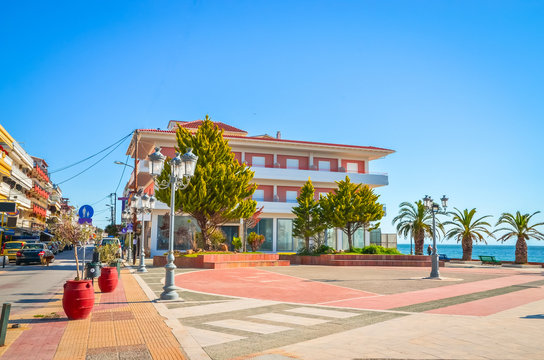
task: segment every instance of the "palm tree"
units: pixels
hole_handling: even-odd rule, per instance
[[[497,222],[496,226],[503,224],[508,226],[494,231],[508,231],[497,240],[503,242],[513,237],[517,237],[515,256],[515,263],[520,264],[527,263],[527,247],[526,240],[533,238],[539,240],[544,240],[544,234],[535,229],[538,226],[544,225],[542,222],[537,224],[529,225],[530,219],[541,211],[538,211],[530,215],[528,214],[521,214],[518,210],[515,216],[509,213],[503,213]]]
[[[414,203],[403,202],[399,205],[400,209],[399,213],[392,221],[393,225],[396,225],[397,233],[405,238],[409,237],[414,240],[415,248],[415,255],[423,255],[423,249],[425,234],[432,236],[432,216],[426,209],[422,201],[420,200]]]
[[[461,241],[463,252],[462,260],[468,261],[472,259],[472,253],[473,243],[478,241],[487,243],[483,235],[494,237],[492,233],[488,228],[492,226],[487,222],[483,220],[491,215],[489,215],[476,219],[475,218],[476,209],[474,208],[469,211],[466,208],[462,213],[459,209],[455,208],[456,213],[454,212],[449,213],[453,216],[452,221],[445,222],[444,225],[449,225],[454,226],[444,235],[449,238],[455,238],[457,242]]]

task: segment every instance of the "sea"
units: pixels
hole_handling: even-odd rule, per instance
[[[511,245],[473,245],[472,258],[478,260],[478,255],[484,255],[495,256],[496,259],[502,261],[515,261],[515,246]],[[441,254],[445,254],[450,258],[462,259],[462,248],[461,244],[443,244],[437,243],[437,253]],[[528,246],[528,262],[539,262],[544,263],[544,246]],[[397,244],[397,249],[404,254],[410,254],[410,244],[401,244]],[[427,254],[428,243],[426,243],[424,247],[424,253]]]

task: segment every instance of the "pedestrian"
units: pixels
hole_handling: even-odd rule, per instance
[[[432,253],[432,249],[433,249],[431,245],[429,245],[427,249],[427,250],[429,257]]]

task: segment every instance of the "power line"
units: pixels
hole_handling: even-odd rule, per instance
[[[90,159],[98,155],[112,147],[119,143],[123,142],[125,139],[131,136],[133,132],[132,132],[127,135],[114,143],[113,144],[86,158],[82,160],[78,161],[74,163],[55,170],[53,171],[49,171],[49,175],[57,172],[62,171],[77,165]]]
[[[110,196],[108,195],[106,195],[106,196],[98,201],[95,202],[89,205],[93,206],[101,202]]]
[[[114,151],[122,144],[122,142],[118,142],[118,144],[111,150],[109,152],[87,168],[78,173],[71,177],[61,182],[57,183],[57,185],[59,185],[71,180],[89,170],[93,167],[100,162]],[[123,140],[127,139],[130,135],[129,133],[129,135],[123,138],[122,140]]]
[[[117,189],[118,190],[124,175],[125,171],[127,167],[127,164],[126,164],[129,158],[129,155],[127,155],[126,160],[125,160],[122,173],[116,188],[115,193],[117,193]]]

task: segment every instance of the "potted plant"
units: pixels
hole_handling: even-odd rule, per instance
[[[61,219],[55,226],[55,236],[64,241],[71,244],[73,247],[76,264],[76,276],[74,280],[69,280],[64,284],[63,305],[63,309],[70,320],[84,319],[88,317],[94,305],[94,289],[90,280],[84,280],[79,268],[79,261],[77,251],[79,245],[85,243],[89,238],[91,231],[89,227],[80,225],[77,221],[77,217],[70,212],[61,213]]]
[[[102,267],[100,276],[98,279],[98,283],[101,291],[105,293],[114,291],[117,285],[118,281],[118,275],[117,268],[114,264],[114,266],[108,266]],[[118,246],[111,244],[106,244],[99,247],[100,262],[111,265],[117,259]]]
[[[261,247],[265,240],[265,236],[261,234],[258,234],[254,232],[251,232],[248,237],[248,243],[249,243],[251,247],[253,252],[256,252]]]

